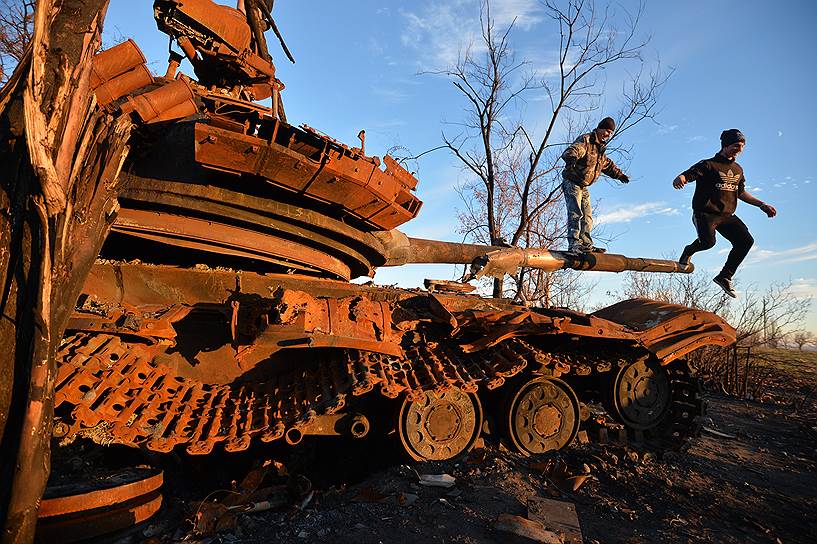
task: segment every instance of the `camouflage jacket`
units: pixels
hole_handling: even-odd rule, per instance
[[[601,173],[615,179],[620,179],[623,173],[612,160],[605,155],[605,145],[597,140],[595,131],[579,136],[566,150],[561,157],[565,162],[565,167],[562,173],[563,178],[585,188],[594,183]]]

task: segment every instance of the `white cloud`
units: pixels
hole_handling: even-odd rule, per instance
[[[657,130],[657,134],[661,135],[670,133],[678,129],[679,125],[675,124],[673,125],[661,125]]]
[[[535,67],[532,71],[534,76],[542,78],[548,78],[560,75],[561,71],[560,65],[556,62],[553,63]],[[569,71],[573,66],[565,63],[565,72]]]
[[[596,224],[603,224],[626,223],[642,218],[655,215],[678,215],[679,213],[676,208],[666,206],[665,202],[649,202],[636,205],[625,205],[608,212],[598,215],[595,221]]]
[[[817,279],[813,278],[797,278],[792,281],[791,294],[797,297],[809,297],[817,299]]]
[[[779,130],[777,132],[778,137],[782,137],[783,136],[783,132]]]
[[[373,94],[381,97],[385,100],[392,103],[401,102],[405,101],[410,95],[404,91],[404,87],[396,88],[398,87],[390,87],[376,86],[371,89]]]
[[[543,20],[542,13],[542,6],[540,2],[536,0],[504,0],[491,5],[491,14],[495,19],[497,26],[501,28],[509,25],[515,21],[515,25],[523,29],[528,30]]]
[[[704,136],[700,135],[693,135],[695,136],[688,137],[687,140],[688,143],[696,142],[701,141],[705,141],[706,139]]]
[[[427,4],[424,8],[416,12],[401,10],[401,14],[406,20],[406,25],[400,39],[404,45],[420,51],[422,65],[427,69],[441,69],[455,64],[460,54],[473,44],[474,52],[481,50],[480,39],[479,2],[474,0],[447,0]],[[491,15],[498,30],[506,28],[513,23],[517,29],[529,30],[543,19],[542,5],[536,0],[504,0],[491,6]]]
[[[817,241],[803,246],[781,250],[771,250],[760,248],[755,249],[750,253],[749,262],[753,264],[765,261],[774,260],[776,265],[793,263],[813,260],[817,260]]]

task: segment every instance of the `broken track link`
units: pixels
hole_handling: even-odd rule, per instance
[[[358,350],[339,349],[327,357],[314,357],[314,351],[293,351],[293,357],[304,357],[304,364],[294,370],[272,375],[262,383],[232,384],[208,384],[180,376],[153,359],[170,345],[138,343],[116,335],[80,332],[66,338],[58,353],[55,406],[69,405],[68,431],[61,433],[67,443],[77,436],[87,436],[99,442],[139,446],[165,453],[182,444],[189,454],[209,454],[219,442],[228,451],[246,451],[255,437],[266,443],[282,438],[289,429],[305,429],[318,416],[341,412],[351,398],[361,396],[375,390],[389,399],[405,394],[408,399],[420,400],[428,390],[440,393],[454,389],[475,394],[481,384],[486,389],[495,389],[524,370],[553,377],[585,376],[593,372],[606,373],[613,367],[625,364],[625,352],[611,351],[608,359],[592,361],[574,353],[548,352],[516,337],[479,353],[464,354],[455,345],[423,340],[406,351],[406,360]],[[699,416],[704,414],[698,379],[692,377],[685,362],[676,362],[669,366],[674,400],[661,427],[642,433],[650,447],[677,448],[699,428]]]

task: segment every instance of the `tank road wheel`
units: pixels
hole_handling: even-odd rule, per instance
[[[654,360],[645,358],[622,367],[618,371],[612,383],[610,394],[613,415],[622,423],[631,428],[642,431],[651,429],[661,424],[669,410],[672,400],[670,377],[665,368]]]
[[[578,398],[570,386],[561,380],[539,377],[524,383],[515,393],[507,406],[507,433],[514,446],[523,454],[538,454],[553,450],[557,450],[571,443],[577,434],[580,423],[580,411]]]
[[[415,401],[407,399],[403,402],[399,415],[399,432],[401,441],[407,453],[414,459],[419,461],[442,460],[450,459],[470,449],[479,435],[482,424],[482,409],[477,396],[473,394],[468,394],[456,389],[452,389],[441,393],[427,391],[421,400]]]

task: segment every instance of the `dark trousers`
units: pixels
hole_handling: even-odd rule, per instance
[[[698,238],[684,249],[685,254],[691,255],[699,251],[706,250],[714,247],[716,239],[715,234],[716,230],[733,245],[726,262],[719,276],[731,279],[753,245],[754,241],[745,224],[734,214],[724,215],[700,212],[693,212],[693,223],[696,228]]]

